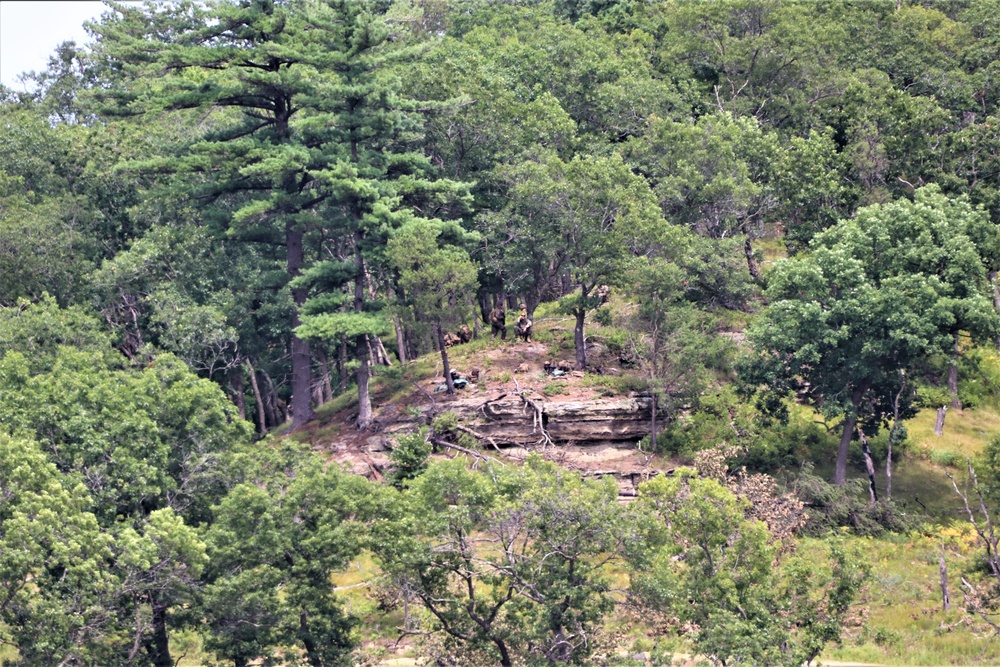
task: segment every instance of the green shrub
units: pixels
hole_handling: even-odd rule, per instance
[[[446,411],[437,416],[432,423],[435,434],[444,434],[454,430],[458,423],[458,415],[453,411]]]
[[[393,466],[388,475],[389,481],[397,486],[402,486],[406,481],[416,478],[426,470],[432,447],[426,438],[428,428],[424,427],[417,432],[399,436],[389,456]]]
[[[552,345],[556,343],[556,339],[552,331],[545,329],[541,329],[537,327],[533,327],[531,339],[532,338],[533,341],[547,345]]]
[[[959,399],[965,407],[987,406],[1000,407],[1000,355],[996,350],[982,347],[974,347],[964,353],[960,359],[959,368]]]
[[[942,450],[932,450],[930,453],[930,460],[934,463],[941,466],[948,467],[957,468],[961,467],[964,462],[964,457],[958,452]]]
[[[594,387],[598,389],[602,395],[609,397],[624,395],[634,392],[642,391],[648,388],[648,379],[632,375],[620,375],[616,376],[610,375],[586,375],[585,385]]]
[[[623,328],[609,327],[602,330],[599,336],[592,336],[593,339],[601,341],[607,346],[609,353],[616,356],[620,356],[628,344],[632,336],[631,332]]]
[[[594,311],[592,315],[592,320],[604,327],[611,327],[613,320],[611,310],[605,306]]]
[[[555,396],[560,395],[566,392],[566,382],[557,382],[553,381],[546,384],[543,388],[542,393],[546,396]]]
[[[917,387],[916,404],[922,408],[930,408],[935,409],[942,406],[950,405],[951,398],[946,388],[932,385],[921,384]]]

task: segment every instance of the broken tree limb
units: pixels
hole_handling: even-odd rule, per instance
[[[940,580],[940,584],[942,595],[942,604],[944,612],[950,610],[950,598],[948,586],[947,569],[943,544],[942,549],[938,556]]]
[[[436,413],[437,410],[436,401],[433,396],[433,395],[428,392],[416,382],[411,383],[430,400],[432,405],[432,413]]]
[[[480,433],[470,428],[457,424],[453,428],[472,436],[480,441],[488,441],[495,450],[502,453],[498,445],[492,437]]]
[[[369,468],[373,475],[375,479],[379,482],[383,482],[384,478],[378,470],[373,460],[366,454],[362,453],[361,456]]]
[[[505,464],[494,457],[487,456],[469,449],[448,442],[438,437],[433,437],[429,440],[435,445],[461,452],[481,460],[485,460],[492,461],[502,466]]]
[[[506,397],[508,395],[506,392],[493,399],[489,399],[482,404],[479,409],[484,415],[486,417],[490,419],[497,419],[497,414],[489,412],[489,407],[491,403],[494,403]]]
[[[553,444],[553,442],[544,427],[543,414],[543,409],[539,404],[526,396],[526,392],[519,392],[518,394],[526,406],[532,407],[534,411],[533,420],[533,433],[538,432],[541,434],[542,438],[539,444],[542,444],[543,448]]]
[[[857,430],[862,447],[869,481],[869,489],[871,502],[876,503],[878,499],[875,483],[875,472],[869,443],[860,425],[858,425]]]

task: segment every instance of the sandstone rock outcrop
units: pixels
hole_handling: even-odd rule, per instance
[[[491,444],[499,447],[539,445],[543,444],[566,445],[633,444],[649,434],[651,401],[648,397],[605,398],[586,400],[552,401],[528,392],[521,394],[513,393],[500,395],[493,399],[460,399],[420,408],[424,420],[432,413],[454,412],[462,426],[473,431]],[[397,416],[384,423],[384,433],[389,434],[411,428],[415,419]]]

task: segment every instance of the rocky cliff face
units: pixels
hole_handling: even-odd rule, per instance
[[[414,421],[424,421],[433,415],[450,411],[455,413],[461,426],[472,432],[486,444],[501,447],[528,447],[536,445],[633,445],[650,432],[651,400],[647,397],[601,398],[582,400],[555,401],[529,392],[502,394],[489,400],[465,398],[423,406],[420,417],[415,418],[409,415],[385,415],[383,435],[390,437],[395,433],[413,428]]]

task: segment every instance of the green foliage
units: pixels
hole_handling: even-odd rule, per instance
[[[609,353],[617,357],[621,356],[623,352],[627,352],[632,334],[628,329],[620,327],[613,327],[609,325],[602,327],[599,334],[591,334],[588,339],[600,342],[606,345]]]
[[[205,594],[207,647],[239,663],[273,657],[281,648],[293,645],[302,649],[314,660],[326,665],[346,664],[354,641],[350,633],[355,622],[343,612],[330,586],[330,574],[345,567],[361,548],[362,526],[378,503],[364,479],[340,471],[336,466],[325,467],[313,456],[295,456],[289,468],[268,469],[283,462],[275,454],[261,456],[263,465],[212,509],[216,517],[206,535],[211,560]]]
[[[118,582],[106,565],[112,557],[113,537],[101,531],[96,518],[90,511],[91,501],[83,485],[61,475],[37,442],[0,432],[0,486],[4,500],[0,507],[0,586],[6,602],[0,609],[0,637],[18,649],[19,659],[15,664],[54,664],[81,653],[98,662],[114,659],[116,637],[90,625],[106,599],[115,595]]]
[[[661,476],[642,484],[637,508],[646,518],[645,528],[649,547],[633,556],[633,588],[648,607],[676,616],[698,628],[690,637],[698,653],[712,656],[727,664],[760,664],[796,666],[815,658],[827,643],[839,641],[844,619],[868,574],[859,556],[834,543],[822,571],[814,563],[781,555],[762,523],[744,518],[744,503],[714,480],[698,478],[692,469],[681,469],[672,477]]]
[[[469,294],[475,293],[478,288],[476,269],[464,248],[477,240],[476,236],[467,234],[457,225],[434,224],[422,220],[404,225],[389,242],[386,251],[391,266],[399,271],[399,285],[407,294],[415,313],[437,323],[438,328],[448,328],[465,320],[464,305]]]
[[[778,263],[770,275],[767,295],[771,303],[748,333],[757,353],[741,366],[742,381],[751,390],[763,388],[757,403],[767,412],[782,415],[782,399],[792,390],[809,389],[827,417],[843,416],[845,435],[838,453],[835,477],[840,484],[845,480],[847,448],[856,420],[860,418],[871,433],[894,414],[891,397],[899,393],[900,381],[934,354],[950,354],[954,334],[965,328],[979,341],[994,335],[1000,322],[987,295],[983,257],[995,241],[974,242],[984,218],[966,202],[946,199],[934,186],[916,192],[916,200],[863,208],[854,220],[845,220],[815,238],[810,255]]]
[[[60,347],[71,347],[92,355],[110,366],[121,359],[113,350],[109,338],[97,319],[79,307],[60,308],[52,297],[46,297],[35,303],[20,299],[14,307],[0,307],[0,351],[21,353],[27,360],[30,372],[38,372],[50,368]]]
[[[602,307],[595,310],[592,314],[592,320],[603,327],[610,327],[613,323],[613,317],[610,308]]]
[[[618,559],[631,534],[631,523],[623,516],[613,484],[583,480],[533,455],[520,467],[486,464],[484,471],[469,471],[462,460],[435,463],[413,482],[406,496],[407,508],[396,524],[374,537],[384,571],[426,609],[425,628],[442,635],[444,655],[471,664],[494,662],[510,665],[515,657],[578,664],[587,660],[603,617],[613,607],[605,565]]]
[[[964,352],[959,360],[959,398],[964,408],[989,407],[1000,407],[1000,359],[996,351],[986,346],[977,346]]]
[[[647,380],[641,377],[633,375],[598,375],[588,374],[585,378],[585,382],[590,386],[597,387],[603,395],[611,397],[625,395],[635,392],[646,390],[649,385]]]
[[[541,391],[545,396],[550,397],[561,395],[566,391],[566,382],[547,382]]]
[[[291,442],[265,440],[254,448],[236,409],[254,413],[260,396],[268,426],[302,425],[312,413],[316,374],[357,373],[356,396],[340,395],[320,409],[326,417],[355,401],[364,428],[370,373],[380,375],[379,398],[389,400],[432,366],[372,366],[369,343],[419,356],[429,349],[431,328],[468,323],[474,295],[486,312],[497,297],[523,299],[537,319],[560,312],[577,316],[577,331],[537,329],[534,342],[586,353],[585,317],[603,325],[596,339],[632,365],[623,375],[585,378],[605,395],[651,391],[663,417],[656,450],[684,459],[723,441],[744,448],[733,464],[771,472],[829,458],[837,425],[846,437],[836,471],[862,460],[851,438],[863,427],[877,462],[907,449],[905,426],[917,406],[949,406],[943,380],[958,351],[958,398],[967,409],[1000,406],[993,285],[1000,262],[1000,80],[997,0],[939,3],[558,0],[540,3],[306,0],[115,5],[92,26],[93,46],[62,45],[24,94],[0,87],[0,633],[4,659],[23,664],[170,664],[197,627],[214,659],[240,664],[343,663],[357,634],[331,590],[331,575],[367,541],[383,550],[397,580],[429,592],[413,626],[457,637],[428,644],[427,661],[497,663],[505,641],[513,662],[589,662],[608,655],[595,635],[610,604],[599,553],[581,551],[587,578],[571,584],[562,543],[578,524],[614,553],[623,519],[595,486],[557,479],[558,471],[419,472],[427,442],[404,439],[394,453],[410,480],[401,492],[349,482]],[[700,626],[693,651],[731,662],[789,663],[838,636],[837,607],[853,588],[851,558],[831,552],[799,566],[745,522],[730,500],[691,481],[671,543],[694,553],[657,562],[660,609]],[[905,527],[897,512],[854,487],[832,488],[806,473],[797,483],[818,532],[847,527],[866,535]],[[926,455],[951,467],[980,440],[988,420],[948,414],[955,441]],[[861,639],[893,653],[909,650],[910,634],[882,618]],[[998,503],[998,443],[989,444],[979,463],[989,502]],[[745,328],[756,352],[740,365],[744,395],[732,390],[732,358]],[[731,567],[699,580],[698,537]],[[502,559],[504,529],[521,529],[529,560]],[[451,416],[434,425],[463,445],[475,446]],[[292,437],[324,439],[345,426],[327,422]],[[472,607],[452,602],[475,565]],[[467,615],[502,603],[489,631]],[[494,344],[485,337],[455,354],[467,360]],[[729,535],[696,536],[692,515]],[[615,286],[614,314],[596,293],[603,282]],[[965,652],[910,660],[935,664],[975,655]],[[460,527],[472,550],[448,555]],[[545,560],[535,546],[564,554]],[[927,413],[910,430],[929,430]],[[773,557],[771,576],[756,566]]]
[[[399,436],[389,456],[394,466],[389,475],[390,480],[394,485],[399,486],[419,476],[426,470],[432,447],[427,438],[427,429],[423,428],[416,432]]]
[[[446,433],[455,429],[455,428],[458,423],[458,416],[456,412],[448,410],[435,417],[432,425],[435,433]]]

